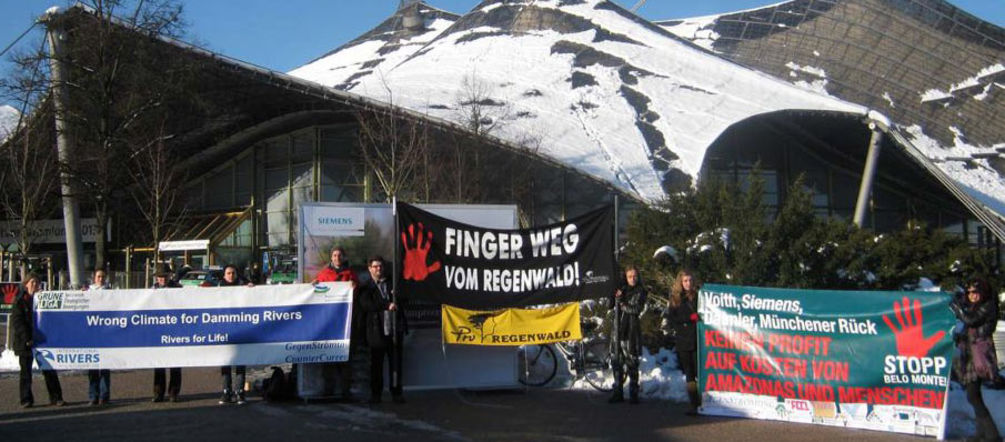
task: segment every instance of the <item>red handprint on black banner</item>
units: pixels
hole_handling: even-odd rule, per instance
[[[927,338],[924,337],[922,324],[923,320],[921,305],[920,301],[914,299],[913,310],[908,298],[904,297],[901,303],[894,301],[894,312],[900,327],[896,327],[887,315],[883,315],[883,319],[895,335],[898,354],[902,356],[921,358],[927,356],[929,351],[944,335],[945,331],[939,331]]]
[[[6,304],[13,304],[13,303],[18,292],[18,286],[15,284],[4,284],[1,289],[3,294],[3,303]]]
[[[422,223],[418,223],[417,230],[415,224],[409,224],[407,231],[407,237],[405,232],[401,232],[401,239],[405,249],[405,255],[403,265],[403,277],[408,280],[421,281],[425,280],[429,274],[438,271],[441,267],[441,263],[436,261],[427,266],[426,263],[432,240],[432,232],[426,232]]]

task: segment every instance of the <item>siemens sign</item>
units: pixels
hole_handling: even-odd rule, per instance
[[[313,236],[364,236],[364,208],[356,207],[351,208],[314,206],[306,205],[302,207],[306,230]]]

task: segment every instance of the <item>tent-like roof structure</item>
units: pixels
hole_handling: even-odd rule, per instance
[[[527,148],[600,179],[643,201],[657,201],[673,188],[692,184],[702,165],[705,150],[727,127],[755,115],[784,110],[824,111],[866,115],[866,107],[802,89],[708,53],[606,0],[555,0],[517,1],[487,0],[459,18],[418,3],[406,7],[372,31],[289,74],[480,130],[492,126],[491,134],[518,148]]]
[[[965,193],[976,205],[970,207],[992,227],[1001,225],[1005,208],[1005,31],[941,0],[792,0],[761,8],[725,14],[656,23],[666,29],[736,63],[760,71],[801,87],[863,105],[890,118],[892,134],[952,191]]]
[[[961,40],[958,44],[986,57],[968,65],[954,59],[931,68],[941,72],[965,65],[973,80],[950,72],[946,89],[954,98],[933,107],[930,93],[920,99],[917,111],[896,113],[910,104],[910,93],[894,96],[863,87],[834,88],[842,78],[849,84],[873,85],[878,80],[854,81],[864,69],[823,77],[809,62],[784,62],[785,70],[773,71],[748,60],[743,66],[712,43],[706,49],[669,31],[684,23],[656,25],[606,0],[486,0],[461,17],[416,2],[402,9],[375,29],[286,75],[260,68],[169,39],[167,51],[209,63],[196,94],[206,95],[218,110],[210,121],[182,119],[175,143],[189,148],[216,146],[186,155],[187,163],[212,164],[245,136],[280,131],[291,124],[326,117],[315,110],[337,106],[392,109],[400,106],[411,118],[421,118],[441,128],[475,131],[488,142],[571,167],[644,201],[656,201],[677,187],[693,184],[714,141],[735,124],[759,115],[798,112],[814,115],[842,115],[882,122],[904,150],[949,189],[1000,238],[1005,238],[1005,193],[1001,177],[1001,72],[992,61],[1001,59],[1001,29],[974,19],[973,24],[995,38],[955,36],[964,31],[915,26],[913,33]],[[773,6],[772,21],[785,15],[778,10],[785,5],[807,6],[801,31],[830,14],[857,7],[883,5],[892,15],[912,4],[946,4],[938,0],[904,0],[890,3],[877,0],[801,0]],[[774,26],[766,38],[793,33],[793,25]],[[882,36],[895,27],[873,24],[868,28]],[[952,138],[938,137],[935,122],[946,125]],[[949,125],[954,114],[965,115],[967,124]],[[873,37],[880,55],[891,43]],[[784,44],[804,48],[797,33]],[[878,96],[891,106],[879,109],[870,97]],[[818,58],[824,53],[810,46],[802,51]],[[218,92],[240,88],[245,94],[223,95]],[[819,44],[840,42],[819,38]],[[915,76],[921,66],[908,69]],[[806,76],[829,82],[807,81]],[[850,46],[864,48],[865,41]]]
[[[1001,174],[1005,165],[1005,69],[1002,52],[1005,32],[940,0],[794,0],[754,10],[697,19],[651,23],[606,0],[487,0],[458,17],[418,2],[402,9],[372,31],[295,70],[292,75],[471,127],[472,104],[477,104],[479,117],[489,112],[494,135],[516,146],[539,145],[539,153],[599,178],[642,200],[655,201],[679,185],[692,183],[700,171],[707,149],[728,127],[753,116],[783,110],[853,113],[880,122],[906,152],[939,180],[1000,237],[1005,237],[1005,186]]]

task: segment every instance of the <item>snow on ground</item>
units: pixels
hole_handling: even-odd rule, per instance
[[[683,372],[679,368],[676,354],[671,350],[663,348],[653,355],[644,347],[642,360],[640,364],[640,395],[642,399],[661,400],[683,403],[688,400],[685,388],[686,384]],[[567,366],[560,366],[561,372],[556,375],[556,379],[551,385],[565,385],[570,388],[580,390],[593,390],[592,386],[583,379],[574,380]]]
[[[947,415],[947,436],[951,438],[973,436],[976,430],[976,425],[974,412],[967,400],[965,392],[958,383],[953,382],[948,396]],[[985,404],[990,411],[998,428],[1000,433],[1005,434],[1005,390],[995,390],[984,388],[982,392]]]
[[[19,371],[19,366],[18,357],[14,355],[13,351],[8,349],[4,349],[0,355],[0,372],[4,372]]]

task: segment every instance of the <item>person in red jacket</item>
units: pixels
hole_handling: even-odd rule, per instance
[[[358,285],[358,278],[355,272],[350,268],[346,253],[342,247],[335,246],[331,251],[330,262],[318,275],[312,283],[346,281],[351,282],[354,291]],[[351,399],[351,363],[348,359],[346,362],[326,363],[322,368],[323,377],[325,381],[325,387],[326,393],[334,393],[331,384],[328,380],[332,378],[334,372],[338,380],[342,399],[347,401]],[[356,343],[354,337],[359,335],[355,331],[358,325],[356,302],[354,298],[350,328],[350,358]]]

